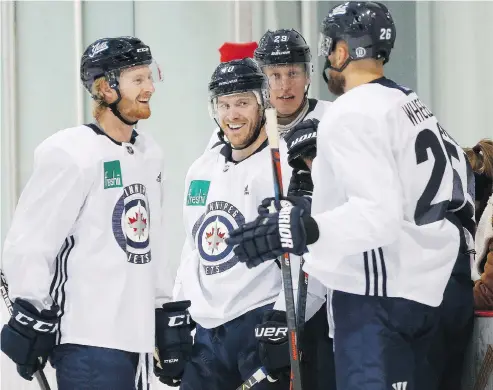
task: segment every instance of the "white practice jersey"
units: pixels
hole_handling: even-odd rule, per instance
[[[258,206],[264,198],[272,196],[274,189],[270,151],[265,147],[247,159],[237,164],[229,163],[224,154],[224,143],[218,143],[217,129],[209,143],[213,150],[208,149],[192,166],[187,174],[184,213],[184,218],[187,240],[183,249],[182,260],[177,277],[174,295],[175,300],[188,299],[192,301],[190,311],[193,318],[203,327],[212,328],[225,323],[257,307],[275,302],[275,309],[285,310],[285,305],[279,268],[275,262],[268,262],[250,270],[235,257],[231,247],[224,243],[224,233],[256,218]],[[326,288],[319,282],[310,277],[307,299],[306,316],[308,320],[325,302]],[[280,142],[280,150],[284,192],[287,191],[292,172],[287,162],[287,147],[285,142]],[[324,109],[331,103],[314,100],[305,119],[322,117]],[[298,280],[299,258],[291,255],[292,264],[294,293],[296,298]]]
[[[306,259],[304,269],[332,289],[363,295],[401,297],[432,306],[438,306],[442,301],[443,293],[457,259],[459,268],[468,269],[470,260],[465,253],[473,247],[471,236],[474,228],[474,213],[470,169],[463,151],[438,123],[436,118],[411,90],[404,89],[385,77],[352,89],[337,99],[319,123],[317,141],[317,157],[314,161],[312,173],[314,184],[312,214],[319,227],[320,236],[317,242],[307,247],[312,255]]]
[[[60,130],[39,145],[35,152],[33,173],[21,196],[4,246],[3,266],[12,299],[22,298],[31,302],[39,309],[49,309],[54,302],[58,306],[61,319],[57,341],[61,343],[71,343],[119,349],[134,352],[152,352],[154,348],[154,308],[171,300],[172,282],[164,269],[162,208],[163,196],[163,156],[160,147],[147,135],[134,132],[131,143],[118,143],[110,139],[95,124]]]

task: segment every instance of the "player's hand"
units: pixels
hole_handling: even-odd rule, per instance
[[[295,197],[307,196],[311,197],[313,192],[314,185],[311,177],[311,173],[306,171],[301,171],[294,169],[293,171],[288,189],[288,196],[297,196]]]
[[[288,164],[292,167],[299,170],[309,171],[309,168],[303,159],[308,159],[313,160],[316,156],[316,142],[319,120],[315,119],[308,119],[298,124],[288,131],[284,137],[288,148]]]
[[[154,372],[161,382],[169,386],[179,386],[184,370],[185,364],[192,352],[193,339],[191,333],[196,324],[191,319],[188,311],[191,301],[180,301],[165,304],[160,308],[155,310],[156,332],[156,343],[157,353],[154,358]]]
[[[12,316],[7,324],[3,328],[1,332],[1,350],[11,359],[17,364],[17,371],[26,380],[32,380],[34,374],[45,366],[46,362],[54,347],[56,342],[56,337],[55,332],[58,326],[59,320],[57,314],[58,308],[56,307],[51,310],[43,310],[40,312],[29,302],[19,298],[14,301]]]
[[[288,381],[290,373],[290,362],[286,314],[284,311],[272,310],[268,310],[263,315],[262,323],[256,326],[255,333],[258,343],[258,347],[259,357],[263,366],[265,367],[270,377],[277,379],[285,378]]]
[[[229,232],[229,236],[226,240],[228,245],[236,245],[234,252],[240,261],[245,263],[249,269],[269,260],[274,260],[285,252],[300,255],[306,251],[306,234],[302,217],[307,212],[301,207],[295,206],[290,202],[286,200],[281,200],[279,204],[280,208],[278,212],[258,216],[255,220],[239,227],[239,228]]]

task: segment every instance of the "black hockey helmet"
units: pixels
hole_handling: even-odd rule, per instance
[[[332,67],[327,59],[324,71],[324,79],[327,67],[337,71],[343,71],[350,61],[368,58],[383,59],[385,65],[389,60],[390,54],[395,42],[396,34],[395,24],[386,6],[379,2],[365,2],[349,1],[333,7],[323,21],[321,27],[318,54],[327,58],[330,54],[339,40],[345,41],[349,49],[349,57],[341,68]]]
[[[288,66],[297,64],[303,66],[306,78],[305,91],[305,99],[309,89],[311,74],[313,69],[311,61],[312,58],[310,48],[302,35],[294,29],[280,29],[274,31],[268,30],[260,39],[258,48],[254,51],[254,58],[259,64],[265,73],[270,74],[269,79],[270,87],[274,90],[278,89],[282,86],[282,81],[277,73],[271,74],[265,70],[269,67]],[[297,72],[292,74],[292,77],[297,78]],[[304,106],[302,104],[300,109]]]
[[[265,110],[269,101],[269,90],[267,78],[258,65],[252,58],[246,58],[222,63],[215,69],[208,87],[209,91],[209,106],[211,115],[218,125],[217,102],[217,98],[220,96],[249,92],[254,93],[261,108]],[[258,138],[261,129],[265,122],[265,116],[263,115],[261,120],[257,126],[254,135],[248,144],[240,149],[248,147]],[[221,128],[219,137],[224,141],[224,134]]]
[[[257,63],[249,57],[242,59],[222,63],[217,67],[212,76],[209,85],[209,93],[211,101],[221,95],[225,95],[250,91],[257,91],[261,92],[259,103],[264,106],[268,98],[268,84],[267,79]]]
[[[114,112],[117,117],[125,123],[131,125],[137,122],[130,122],[124,119],[116,108],[116,106],[122,98],[118,86],[120,73],[123,69],[141,65],[150,65],[154,63],[151,52],[150,47],[144,44],[140,39],[129,36],[123,36],[121,37],[99,39],[87,47],[81,58],[80,75],[83,85],[95,100],[100,99],[92,94],[92,87],[96,79],[101,77],[105,77],[111,88],[115,89],[118,95],[117,101],[106,105]],[[158,80],[154,81],[160,81],[161,75],[156,63]]]
[[[268,30],[260,39],[258,48],[254,51],[254,59],[258,62],[260,66],[286,64],[304,63],[311,64],[311,54],[310,49],[303,36],[297,31],[293,29],[281,29],[274,31]]]

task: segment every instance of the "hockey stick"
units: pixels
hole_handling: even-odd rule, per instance
[[[12,303],[9,297],[8,292],[8,285],[4,276],[3,271],[0,270],[0,288],[3,299],[6,305],[10,315],[12,315],[13,311]],[[33,374],[37,380],[41,390],[51,390],[50,386],[44,373],[42,369]]]
[[[266,368],[262,367],[257,370],[244,382],[235,390],[247,390],[253,388],[253,386],[259,383],[268,377],[265,369]]]
[[[306,304],[308,285],[308,274],[304,272],[302,268],[304,263],[303,257],[301,257],[300,260],[299,278],[298,285],[297,308],[297,316],[298,338],[298,344],[300,359],[301,361],[303,354],[303,345],[304,331],[306,311]]]
[[[286,308],[286,314],[288,333],[291,368],[291,386],[292,390],[302,390],[301,373],[297,340],[297,331],[292,278],[289,253],[284,254],[277,259],[281,265],[281,271],[284,288]],[[275,199],[279,200],[283,193],[282,177],[281,170],[279,148],[279,137],[277,123],[277,114],[275,108],[268,108],[265,110],[266,120],[266,128],[271,155],[272,166],[274,179],[274,187]]]

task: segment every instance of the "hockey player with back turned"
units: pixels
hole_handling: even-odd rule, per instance
[[[42,142],[35,151],[33,172],[22,193],[4,245],[3,266],[13,302],[13,316],[1,331],[1,349],[17,364],[19,375],[30,381],[34,373],[45,365],[48,357],[56,370],[58,390],[86,389],[90,390],[113,389],[124,390],[147,389],[150,355],[154,349],[155,308],[171,299],[172,282],[163,280],[165,260],[161,244],[162,236],[163,155],[161,149],[149,135],[133,129],[137,122],[150,116],[150,100],[154,92],[159,73],[149,47],[136,37],[101,38],[88,47],[82,56],[80,74],[83,85],[94,99],[94,122],[59,131]]]
[[[330,91],[339,96],[318,125],[317,154],[312,167],[314,190],[311,211],[302,201],[274,202],[278,212],[260,215],[257,219],[230,233],[227,243],[237,245],[234,250],[240,260],[251,267],[264,265],[264,259],[286,252],[300,254],[310,251],[303,269],[334,290],[332,302],[335,325],[334,335],[337,388],[347,390],[381,390],[392,389],[420,390],[437,389],[426,362],[440,317],[439,307],[452,272],[464,272],[469,266],[468,252],[471,248],[474,212],[469,183],[469,170],[464,153],[414,92],[384,77],[384,65],[388,60],[395,41],[395,27],[390,14],[384,4],[373,2],[348,2],[333,8],[322,24],[319,52],[326,59],[325,75]]]

